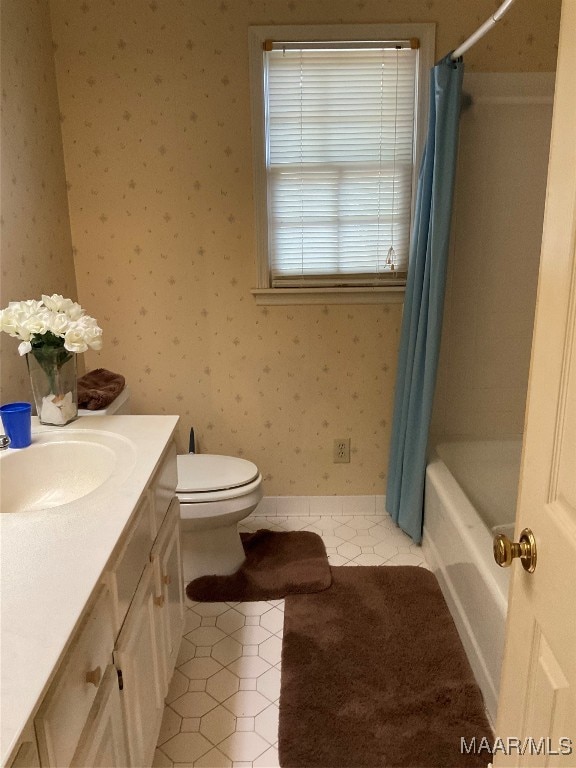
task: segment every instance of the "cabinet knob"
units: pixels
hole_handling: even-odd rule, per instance
[[[172,579],[170,574],[165,574],[163,577],[163,581],[165,585],[169,585],[172,583]]]
[[[159,607],[163,607],[164,605],[165,600],[164,595],[160,595],[162,596],[158,596],[154,597],[154,601],[155,605]]]
[[[86,673],[86,683],[92,684],[97,687],[99,685],[102,675],[102,671],[100,665],[93,670]]]

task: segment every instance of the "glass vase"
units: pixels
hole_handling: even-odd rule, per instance
[[[42,347],[35,349],[27,355],[27,361],[33,395],[36,407],[36,411],[41,424],[59,426],[63,426],[78,418],[77,384],[76,355],[67,351],[63,347]]]

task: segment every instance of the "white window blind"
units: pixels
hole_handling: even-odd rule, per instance
[[[397,284],[405,278],[407,268],[411,214],[414,149],[417,52],[408,41],[351,43],[273,43],[265,46],[266,159],[269,257],[272,287],[340,285],[376,285]]]

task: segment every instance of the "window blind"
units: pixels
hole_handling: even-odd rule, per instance
[[[403,280],[407,271],[412,193],[417,52],[408,41],[382,43],[273,43],[265,53],[266,135],[267,146],[268,232],[272,286],[380,285]]]

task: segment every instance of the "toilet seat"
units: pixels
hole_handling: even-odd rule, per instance
[[[178,484],[175,492],[181,503],[201,503],[223,501],[236,498],[250,494],[259,487],[262,479],[257,466],[250,461],[234,457],[206,454],[187,454],[177,456],[177,464]]]

